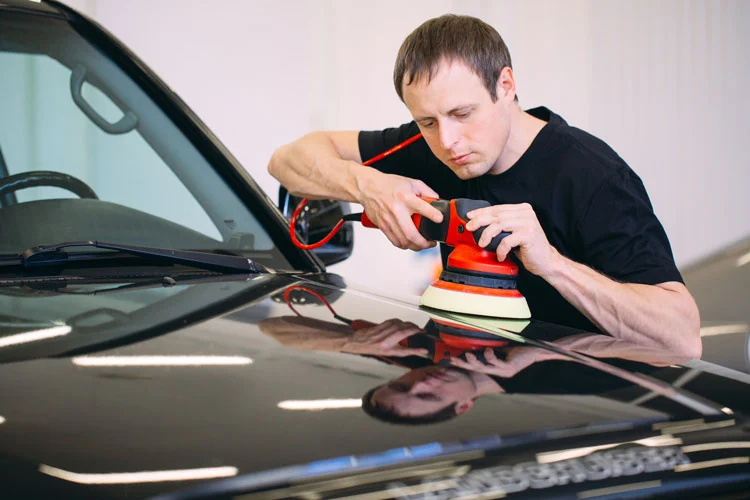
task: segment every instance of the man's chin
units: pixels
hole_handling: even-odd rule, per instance
[[[462,180],[467,180],[479,177],[485,174],[486,170],[482,164],[468,164],[460,167],[456,169],[454,169],[454,173]]]

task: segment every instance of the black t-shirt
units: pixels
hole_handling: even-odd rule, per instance
[[[606,143],[582,130],[570,126],[558,115],[543,107],[529,110],[530,114],[547,122],[524,154],[510,169],[500,175],[487,175],[462,181],[432,153],[423,139],[372,165],[380,171],[422,180],[444,199],[465,198],[486,200],[493,205],[528,203],[532,206],[549,241],[562,255],[592,268],[617,281],[644,284],[655,284],[672,281],[684,282],[675,264],[667,236],[653,209],[641,179]],[[571,305],[547,282],[520,267],[518,289],[526,297],[533,318],[596,332],[596,327]],[[362,131],[359,135],[359,151],[364,161],[419,133],[418,125],[412,122],[399,127],[376,131]],[[443,248],[443,264],[450,249]]]

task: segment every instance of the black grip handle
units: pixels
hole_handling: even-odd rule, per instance
[[[422,216],[420,220],[418,230],[423,237],[429,241],[446,242],[449,225],[450,209],[450,201],[441,199],[433,200],[430,204],[441,212],[443,216],[443,222],[439,223],[436,223],[426,217]]]
[[[483,248],[487,251],[492,252],[496,252],[497,248],[504,238],[512,234],[508,232],[501,232],[493,238],[489,244]],[[479,239],[484,230],[488,226],[483,226],[477,230],[473,233],[475,241],[478,244]]]
[[[457,214],[463,220],[468,222],[468,212],[481,208],[492,206],[489,202],[482,200],[460,199],[456,199],[455,202]],[[497,248],[503,239],[512,233],[507,232],[502,232],[495,236],[488,245],[484,248],[486,251],[495,252]],[[482,226],[473,232],[473,236],[475,243],[478,243],[484,231],[489,226]]]

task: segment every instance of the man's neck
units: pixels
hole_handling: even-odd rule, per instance
[[[510,126],[510,133],[502,153],[498,160],[499,169],[496,174],[504,173],[514,165],[528,149],[538,134],[547,123],[525,112],[516,106],[511,108],[512,112]]]

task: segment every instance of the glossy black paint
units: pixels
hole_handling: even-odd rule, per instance
[[[489,395],[477,401],[476,407],[451,422],[416,427],[381,423],[357,408],[296,412],[277,405],[286,400],[358,399],[372,387],[390,381],[409,370],[370,356],[332,352],[324,344],[315,345],[286,336],[274,338],[267,327],[265,333],[257,325],[271,318],[295,317],[284,298],[284,289],[302,285],[327,298],[338,315],[378,323],[394,317],[425,325],[434,316],[413,306],[288,277],[273,277],[255,290],[252,282],[210,307],[197,310],[163,325],[156,314],[151,316],[155,325],[121,339],[108,338],[106,322],[98,334],[83,328],[63,337],[2,349],[16,361],[0,365],[0,404],[5,422],[0,426],[0,448],[6,457],[0,470],[5,484],[12,484],[20,491],[41,492],[56,497],[70,494],[103,498],[139,498],[195,485],[196,481],[85,485],[52,479],[38,470],[42,465],[84,475],[236,466],[238,481],[246,487],[249,479],[279,468],[304,466],[309,463],[337,457],[377,455],[388,450],[431,445],[450,449],[449,443],[479,443],[478,448],[507,448],[515,451],[502,454],[502,464],[534,456],[537,452],[631,441],[662,434],[651,426],[672,419],[735,422],[703,434],[694,433],[687,442],[749,439],[740,413],[730,416],[717,410],[726,404],[733,408],[746,406],[747,384],[744,393],[734,388],[727,394],[734,398],[721,404],[709,404],[722,379],[713,380],[710,388],[695,395],[677,391],[688,400],[698,395],[698,411],[669,397],[657,396],[637,406],[629,401],[648,397],[650,384],[664,377],[669,383],[689,372],[684,368],[648,369],[643,365],[644,376],[632,371],[633,379],[600,393],[584,387],[607,374],[603,372],[593,378],[581,378],[567,396],[556,389],[556,395],[525,394]],[[238,356],[253,359],[251,365],[152,367],[84,366],[73,354],[88,351],[88,357],[169,355]],[[304,317],[315,319],[336,330],[338,322],[319,300],[298,301],[293,308]],[[538,347],[555,338],[556,326],[537,325],[537,337],[545,332],[547,340],[521,337],[523,341]],[[581,366],[581,374],[592,377],[588,360],[576,361],[576,354],[567,354],[570,366]],[[38,350],[47,342],[55,344],[55,351],[68,353],[53,359]],[[206,300],[211,301],[210,283],[195,284],[188,287],[206,288]],[[91,303],[98,296],[74,295],[74,300]],[[135,291],[118,292],[117,299],[126,300]],[[289,475],[276,483],[276,487],[293,480]],[[57,297],[70,303],[70,294]],[[540,385],[533,392],[546,392]],[[234,483],[216,483],[230,488]],[[353,474],[347,469],[333,472]]]

